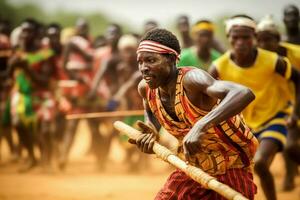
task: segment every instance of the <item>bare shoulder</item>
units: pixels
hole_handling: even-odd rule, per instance
[[[209,67],[208,72],[213,78],[217,79],[219,76],[216,66],[213,64]]]
[[[203,70],[199,69],[194,69],[189,71],[184,75],[183,82],[184,87],[186,90],[190,90],[201,91],[206,90],[206,88],[213,84],[215,79],[208,74],[208,73]]]
[[[147,83],[143,80],[141,80],[138,85],[138,91],[140,95],[142,98],[146,99],[146,91]]]

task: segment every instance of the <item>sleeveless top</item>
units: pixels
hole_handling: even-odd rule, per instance
[[[226,170],[232,168],[243,168],[250,169],[253,165],[252,160],[256,150],[258,142],[244,122],[240,115],[236,115],[209,129],[206,133],[203,140],[200,141],[201,151],[192,157],[192,164],[212,175],[222,174],[226,173]],[[175,101],[175,111],[178,119],[177,121],[171,118],[164,108],[160,98],[158,89],[151,89],[147,86],[146,88],[149,105],[152,112],[160,123],[167,131],[178,139],[179,143],[178,152],[178,156],[184,159],[182,144],[182,141],[184,137],[198,120],[205,116],[208,112],[200,109],[191,103],[186,95],[186,94],[183,84],[184,75],[193,68],[184,67],[178,69],[179,73],[177,79]]]
[[[275,69],[278,58],[278,54],[258,48],[258,51],[256,59],[252,66],[245,68],[240,67],[233,62],[230,57],[230,52],[225,53],[224,55],[214,62],[220,79],[223,80],[235,82],[250,88],[254,93],[256,97],[254,101],[250,103],[242,113],[248,126],[253,129],[257,129],[263,124],[287,106],[288,102],[291,101],[291,97],[288,82],[284,79],[289,79],[291,75],[291,66],[288,59],[284,58],[287,64],[287,69],[284,77],[277,73]]]

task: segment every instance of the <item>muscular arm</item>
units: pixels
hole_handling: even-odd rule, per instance
[[[97,72],[96,73],[95,77],[93,79],[91,87],[91,90],[89,94],[90,97],[94,97],[95,93],[96,95],[97,87],[98,89],[100,83],[103,79],[105,75],[110,73],[116,75],[115,71],[114,73],[114,68],[115,70],[118,63],[119,63],[119,59],[113,57],[107,60],[103,60],[100,67],[99,67]],[[118,82],[114,83],[117,84],[117,83]]]
[[[293,113],[293,116],[297,117],[299,120],[300,116],[300,72],[295,69],[295,67],[292,67],[291,71],[291,75],[289,79],[294,83],[296,91],[296,97],[295,102],[296,102]],[[286,73],[288,69],[287,63],[283,58],[279,57],[277,61],[275,71],[279,74],[285,78],[286,78]]]
[[[202,70],[196,69],[188,72],[185,76],[183,82],[187,95],[192,103],[196,106],[198,101],[199,96],[204,95],[208,101],[220,99],[221,101],[218,105],[202,118],[194,124],[194,125],[187,135],[184,137],[183,144],[184,153],[187,160],[190,160],[190,156],[196,154],[200,149],[199,142],[209,128],[216,125],[241,112],[255,97],[251,90],[241,85],[226,81],[220,81],[213,78],[207,73]]]
[[[76,79],[76,75],[69,70],[68,70],[66,66],[70,56],[71,52],[76,52],[80,54],[87,62],[91,62],[92,60],[92,56],[86,52],[81,49],[71,42],[70,42],[64,47],[62,55],[63,67],[63,68],[67,74],[68,74],[70,78],[75,79]],[[92,66],[89,64],[86,66],[90,68]]]
[[[221,101],[218,106],[217,106],[195,124],[196,128],[198,125],[202,132],[213,126],[218,124],[223,121],[241,112],[250,102],[254,100],[255,96],[250,89],[241,85],[226,81],[221,81],[213,79],[210,75],[205,72],[201,70],[196,69],[187,73],[184,79],[184,87],[186,91],[188,96],[192,96],[191,100],[193,104],[197,105],[197,96],[200,96],[194,94],[199,94],[203,93],[209,97],[215,99],[220,99]]]
[[[219,77],[216,67],[213,65],[211,65],[208,70],[208,72],[214,79],[218,79]]]
[[[131,88],[137,83],[138,79],[141,79],[141,73],[138,71],[136,71],[129,79],[129,80],[124,83],[119,89],[113,97],[113,100],[118,101],[120,101],[128,91]]]
[[[138,87],[138,91],[140,95],[143,99],[143,104],[145,111],[145,121],[148,122],[149,122],[154,125],[157,130],[160,130],[161,125],[160,125],[158,121],[152,112],[149,106],[146,95],[146,84],[143,79],[139,84]]]

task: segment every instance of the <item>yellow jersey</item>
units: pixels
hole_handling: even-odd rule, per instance
[[[247,106],[242,113],[247,124],[250,127],[255,130],[286,107],[288,103],[291,99],[290,94],[290,90],[287,90],[288,86],[288,81],[285,79],[289,79],[291,75],[291,65],[287,58],[283,58],[287,63],[287,68],[284,77],[277,73],[275,68],[278,58],[278,54],[258,48],[258,51],[256,59],[252,66],[245,68],[238,66],[230,57],[230,51],[227,52],[221,57],[214,62],[220,79],[235,82],[243,85],[251,89],[257,98]]]
[[[281,44],[280,42],[280,46],[285,47],[287,51],[287,55],[286,56],[289,60],[292,65],[299,71],[300,71],[300,45],[291,44],[291,43],[282,42]]]

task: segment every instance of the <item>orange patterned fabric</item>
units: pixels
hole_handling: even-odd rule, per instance
[[[253,165],[253,157],[256,151],[258,144],[258,142],[250,130],[245,124],[242,117],[239,114],[233,117],[208,130],[203,140],[201,140],[201,151],[194,156],[193,159],[192,164],[202,169],[212,175],[224,174],[228,169],[235,168],[243,168],[250,169]],[[158,89],[151,89],[147,87],[147,97],[151,110],[161,124],[168,132],[176,137],[179,141],[178,156],[184,159],[182,144],[183,137],[188,133],[195,123],[208,113],[207,111],[203,111],[192,104],[187,97],[183,85],[183,78],[186,72],[194,68],[183,67],[185,68],[180,68],[177,80],[175,102],[175,110],[178,120],[176,121],[170,117],[164,108],[160,99]]]

